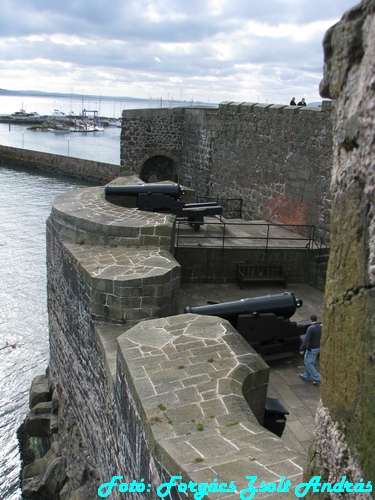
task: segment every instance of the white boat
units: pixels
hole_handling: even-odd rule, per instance
[[[82,122],[77,123],[75,127],[71,127],[70,130],[72,132],[80,132],[82,133],[95,132],[97,131],[94,125],[90,123],[80,121]]]
[[[55,109],[51,115],[49,117],[48,115],[48,120],[54,120],[63,121],[67,120],[67,115],[59,110]]]
[[[64,134],[71,133],[71,129],[63,128],[48,128],[47,130],[50,132],[54,132],[56,134]]]
[[[9,121],[14,122],[36,123],[42,122],[43,121],[45,117],[40,115],[36,112],[32,112],[28,113],[23,109],[19,110],[21,111],[16,112],[9,116]]]

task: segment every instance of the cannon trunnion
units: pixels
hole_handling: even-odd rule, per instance
[[[284,292],[286,293],[241,299],[237,301],[194,307],[187,306],[184,313],[190,313],[217,316],[228,320],[247,342],[267,361],[291,356],[294,352],[298,351],[301,343],[300,336],[306,332],[307,325],[303,323],[299,324],[290,321],[297,308],[302,307],[303,303],[301,299],[296,299],[292,292]]]

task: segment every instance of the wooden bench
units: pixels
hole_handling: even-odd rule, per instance
[[[283,284],[284,288],[286,287],[286,279],[287,275],[280,263],[261,262],[257,263],[249,262],[239,262],[237,265],[237,277],[240,287],[245,283],[252,283],[275,282]]]

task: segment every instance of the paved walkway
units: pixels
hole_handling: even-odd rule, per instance
[[[298,375],[304,371],[303,358],[297,353],[292,359],[270,363],[271,370],[268,391],[268,396],[278,398],[289,412],[285,429],[282,438],[290,448],[307,454],[315,426],[315,414],[320,398],[320,388],[300,379]],[[246,298],[281,293],[285,291],[281,285],[254,285],[241,289],[235,284],[182,284],[180,292],[180,312],[182,313],[186,306],[194,306],[205,305],[207,301],[224,302]],[[296,284],[289,284],[287,290],[294,293],[295,297],[303,300],[303,306],[297,310],[291,321],[297,321],[307,320],[311,314],[316,314],[320,320],[323,312],[323,293],[308,285]],[[319,361],[315,364],[319,371]]]

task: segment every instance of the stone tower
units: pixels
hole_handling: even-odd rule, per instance
[[[310,452],[309,476],[321,475],[324,480],[333,483],[338,482],[346,475],[349,481],[358,482],[361,478],[375,485],[375,237],[375,0],[365,0],[346,13],[338,23],[327,31],[324,40],[324,77],[320,86],[321,96],[335,99],[333,117],[333,141],[334,155],[332,177],[331,252],[326,287],[321,356],[322,388],[322,402],[317,414],[316,436]],[[372,498],[371,494],[346,493],[332,498]],[[318,493],[315,497],[322,499],[324,494]]]

